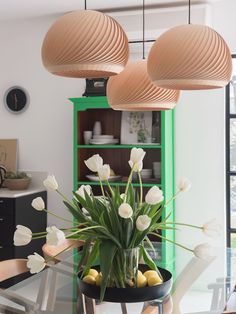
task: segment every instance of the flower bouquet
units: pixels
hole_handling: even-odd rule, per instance
[[[156,264],[148,253],[147,246],[154,249],[149,239],[149,235],[174,243],[192,252],[200,258],[209,247],[205,244],[199,246],[193,250],[162,236],[160,232],[164,229],[174,229],[179,225],[201,229],[209,235],[218,233],[219,227],[214,220],[202,226],[197,226],[169,221],[171,211],[163,217],[164,211],[168,211],[168,205],[182,192],[187,191],[190,187],[190,183],[187,179],[181,180],[178,186],[178,191],[171,199],[164,202],[164,197],[162,192],[157,186],[153,186],[147,193],[143,200],[143,190],[140,172],[142,170],[145,151],[140,148],[132,148],[129,163],[131,169],[124,193],[120,193],[119,187],[111,187],[109,183],[110,166],[103,163],[103,159],[97,154],[85,161],[86,166],[93,172],[97,173],[100,181],[101,196],[97,197],[93,194],[92,189],[89,185],[83,185],[74,193],[71,201],[59,191],[58,184],[54,176],[49,176],[44,182],[45,187],[58,193],[62,198],[67,209],[72,215],[74,219],[72,228],[60,230],[56,226],[48,227],[44,232],[34,233],[25,226],[17,226],[14,236],[14,245],[26,245],[33,239],[45,237],[48,245],[60,245],[67,239],[79,239],[85,241],[78,270],[81,282],[92,287],[97,285],[100,295],[100,299],[103,300],[107,288],[127,289],[150,287],[157,288],[172,278],[163,271],[159,270]],[[28,266],[31,273],[39,272],[45,267],[48,261],[38,254],[28,256]],[[65,219],[47,210],[42,198],[35,198],[32,203],[33,208],[40,211],[44,211],[55,216],[60,219]],[[140,184],[140,188],[135,189],[132,185],[132,172],[137,172]],[[140,271],[139,266],[140,261],[145,264],[144,274]],[[109,189],[106,193],[104,187],[104,181]],[[98,262],[98,267],[92,268]]]

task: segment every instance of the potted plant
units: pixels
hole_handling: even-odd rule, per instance
[[[12,190],[24,190],[28,188],[31,178],[26,174],[28,173],[22,172],[17,173],[11,172],[6,172],[5,178],[4,181],[4,186],[9,189]]]
[[[103,159],[97,154],[85,161],[86,166],[93,172],[98,173],[102,196],[98,197],[94,196],[90,185],[82,185],[73,195],[73,199],[69,200],[59,189],[58,184],[54,176],[49,176],[44,182],[45,187],[56,192],[63,198],[63,202],[74,218],[74,224],[71,228],[60,230],[56,226],[48,227],[46,231],[34,233],[25,226],[17,226],[14,236],[14,245],[26,245],[33,239],[45,237],[49,245],[60,245],[66,239],[78,239],[85,240],[79,267],[79,283],[83,293],[91,297],[107,300],[119,302],[131,302],[151,299],[163,296],[169,292],[171,287],[171,274],[165,270],[159,269],[148,253],[145,243],[152,248],[152,244],[149,240],[148,234],[163,240],[163,236],[158,231],[169,228],[174,229],[179,226],[198,228],[208,235],[215,235],[219,232],[220,228],[216,222],[212,221],[202,226],[197,226],[169,221],[171,210],[164,220],[162,214],[179,194],[190,189],[190,180],[184,179],[179,183],[177,192],[171,199],[164,202],[163,192],[156,186],[152,187],[143,198],[143,192],[142,181],[140,173],[143,167],[144,150],[140,148],[132,148],[129,163],[131,169],[124,193],[120,193],[119,187],[111,187],[109,183],[110,166],[103,163]],[[28,266],[32,274],[38,272],[46,266],[47,262],[43,257],[36,253],[28,257]],[[193,250],[171,240],[164,238],[166,240],[176,244],[200,257],[205,257],[209,245],[204,244],[197,247]],[[67,220],[50,212],[46,209],[42,198],[35,198],[31,204],[37,211],[45,211],[59,218]],[[140,189],[135,189],[132,185],[132,172],[137,172],[140,184]],[[140,259],[147,265],[138,267]],[[110,191],[105,193],[104,182]],[[92,267],[97,263],[97,267]]]

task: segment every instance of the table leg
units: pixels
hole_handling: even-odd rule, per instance
[[[84,310],[84,314],[96,314],[96,309],[95,300],[87,297],[83,295],[82,296]]]
[[[126,303],[120,303],[122,312],[122,314],[128,314],[127,310]]]

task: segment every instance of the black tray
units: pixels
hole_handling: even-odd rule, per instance
[[[170,293],[172,286],[172,274],[168,270],[158,267],[159,270],[163,278],[164,282],[158,285],[150,287],[136,288],[107,288],[105,294],[104,298],[103,300],[108,302],[121,303],[132,303],[148,301],[162,298],[166,296]],[[80,278],[82,271],[78,275],[78,284],[81,292],[85,295],[90,298],[96,299],[100,299],[100,287],[83,282]],[[142,272],[144,272],[151,269],[147,266],[140,263],[139,268]],[[101,266],[93,266],[93,268],[99,271]]]

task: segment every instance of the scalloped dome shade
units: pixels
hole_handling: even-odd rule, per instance
[[[224,87],[230,81],[232,70],[232,60],[230,50],[222,37],[215,31],[209,27],[201,25],[193,25],[183,25],[172,28],[159,37],[153,45],[149,53],[147,64],[147,71],[152,81],[160,87],[184,90],[212,89]]]
[[[109,78],[107,86],[107,94],[108,102],[112,108],[116,110],[131,111],[154,111],[172,109],[174,108],[178,100],[180,93],[179,91],[160,88],[153,84],[149,77],[147,73],[147,64],[146,60],[141,60],[133,62],[127,65],[123,71],[119,74],[113,77]]]
[[[127,63],[129,54],[129,48],[127,36],[119,24],[112,18],[96,11],[86,10],[81,10],[69,13],[59,18],[51,27],[47,33],[43,42],[42,49],[42,60],[45,67],[48,71],[56,75],[68,77],[83,78],[109,77],[122,71]]]

